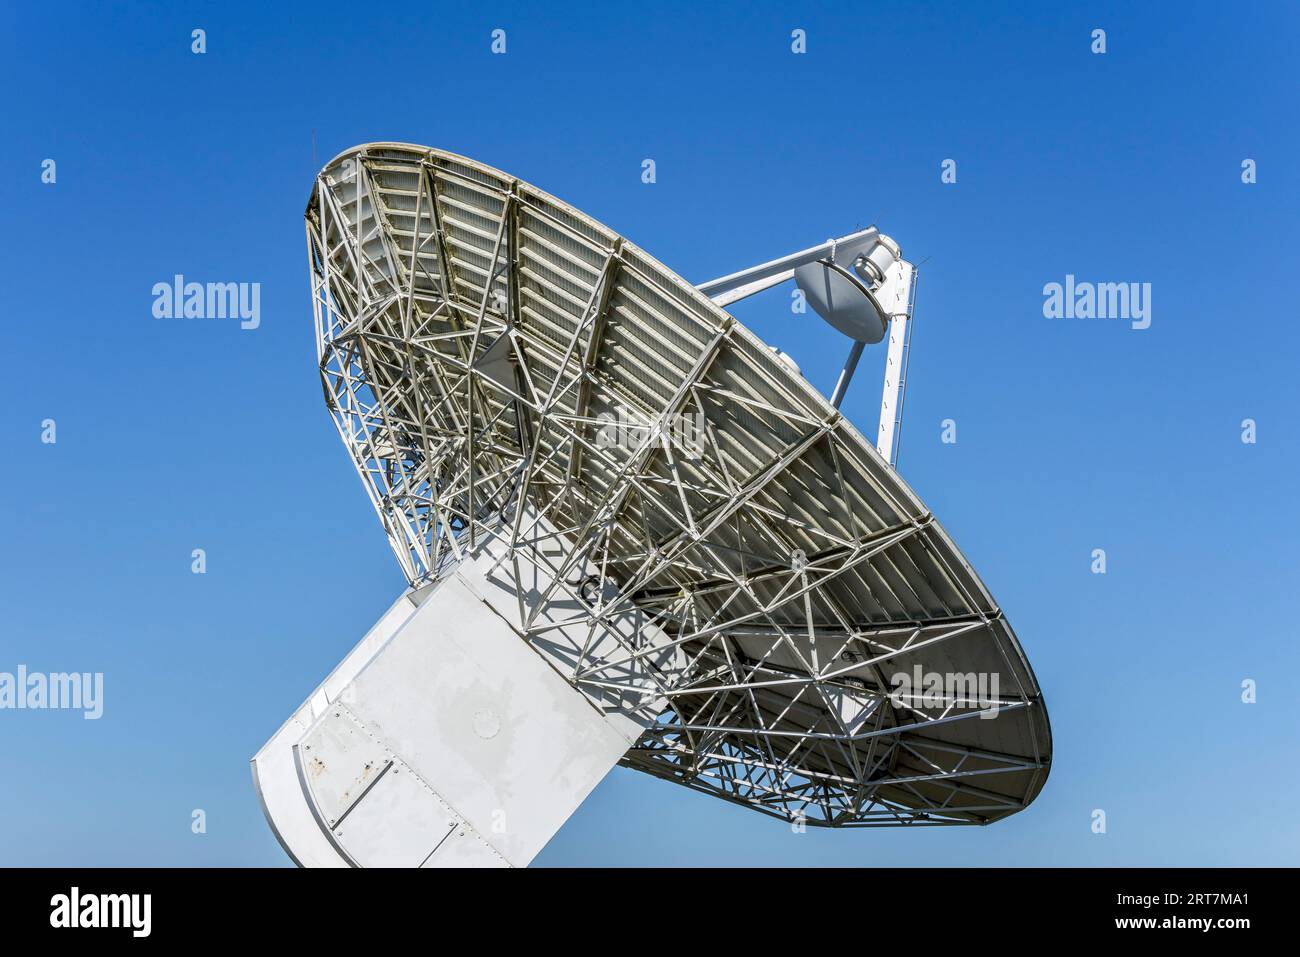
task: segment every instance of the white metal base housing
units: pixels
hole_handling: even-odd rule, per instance
[[[644,723],[622,709],[620,700],[603,709],[559,675],[545,652],[527,644],[493,605],[498,598],[517,600],[488,547],[441,582],[401,596],[329,677],[253,759],[253,776],[267,817],[286,852],[302,866],[526,866],[642,733]],[[555,655],[564,655],[563,641],[557,641]]]

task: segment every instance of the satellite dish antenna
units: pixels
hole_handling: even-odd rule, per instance
[[[1051,762],[1050,726],[1035,677],[1005,616],[943,529],[893,468],[916,272],[874,227],[695,288],[602,224],[530,185],[469,159],[426,147],[377,142],[342,153],[318,175],[305,215],[319,367],[327,405],[410,585],[251,761],[266,817],[289,855],[303,866],[526,866],[614,765],[630,767],[778,818],[829,827],[988,824],[1026,807],[1042,789]],[[723,309],[724,305],[793,278],[822,317],[854,340],[832,402]],[[871,445],[835,408],[864,344],[890,337],[878,445]]]

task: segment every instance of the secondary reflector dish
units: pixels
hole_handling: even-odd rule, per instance
[[[873,344],[883,340],[888,324],[888,312],[875,296],[888,270],[901,256],[901,252],[889,237],[878,237],[860,245],[848,243],[838,246],[830,257],[800,266],[794,270],[794,279],[816,313],[843,334],[856,341]]]
[[[318,177],[305,214],[319,360],[326,401],[411,588],[253,761],[264,806],[286,849],[301,863],[527,863],[614,762],[782,818],[829,826],[985,824],[1021,810],[1040,792],[1050,767],[1050,730],[1039,687],[1006,617],[935,518],[850,422],[785,361],[705,295],[617,233],[525,182],[461,156],[417,146],[377,142],[342,153]],[[849,261],[833,275],[869,304],[870,266]],[[849,335],[867,342],[882,336],[865,313]],[[817,263],[809,287],[829,272]]]

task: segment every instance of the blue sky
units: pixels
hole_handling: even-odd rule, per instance
[[[8,351],[0,432],[0,671],[104,671],[105,715],[0,710],[0,864],[286,864],[253,796],[247,760],[403,588],[401,575],[325,411],[316,374],[301,216],[316,169],[341,149],[378,139],[440,146],[510,171],[599,218],[696,283],[875,222],[922,262],[900,470],[957,541],[1013,622],[1045,692],[1055,738],[1054,771],[1030,809],[990,828],[793,833],[783,824],[630,771],[615,770],[539,857],[538,864],[1300,864],[1296,700],[1300,662],[1292,604],[1300,576],[1296,364],[1300,193],[1294,188],[1297,9],[1288,5],[971,5],[641,5],[550,11],[500,4],[162,4],[8,5],[0,15],[0,76],[7,95],[0,183],[5,220],[0,290]],[[736,314],[829,392],[847,344],[777,291],[747,302]],[[200,281],[261,282],[261,327],[152,319],[152,285],[179,273]],[[1069,274],[1095,282],[1151,282],[1152,326],[1043,317],[1043,286]],[[844,410],[873,435],[881,353],[868,353]],[[191,575],[191,549],[206,549],[208,574]],[[507,30],[508,54],[492,56],[489,33]],[[1107,550],[1107,575],[1090,573],[1092,549]],[[207,54],[189,52],[193,28],[207,30]],[[807,30],[807,54],[790,53],[792,29]],[[207,812],[207,834],[190,833],[191,809]],[[1090,53],[1092,29],[1107,30],[1107,53]],[[1258,703],[1240,702],[1243,679],[1258,681]],[[940,183],[940,162],[956,159],[957,183]],[[1108,833],[1091,833],[1092,809],[1107,811]],[[1241,442],[1242,419],[1258,422],[1258,442]],[[957,443],[939,441],[944,418],[957,421]],[[656,160],[657,183],[641,183],[642,159]],[[1258,183],[1240,181],[1245,158],[1257,161]],[[57,420],[57,444],[39,441],[47,418]],[[57,183],[40,182],[45,158],[57,161]]]

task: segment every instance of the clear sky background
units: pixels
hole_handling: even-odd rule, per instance
[[[1297,579],[1298,374],[1297,9],[1294,5],[741,4],[706,12],[689,3],[551,11],[501,3],[5,5],[0,17],[3,384],[0,435],[0,671],[104,671],[106,713],[0,711],[0,864],[286,864],[252,789],[248,760],[405,586],[325,408],[315,367],[302,215],[316,169],[346,147],[381,139],[433,145],[503,168],[595,216],[696,283],[876,222],[922,267],[899,470],[961,546],[1015,626],[1045,692],[1056,747],[1050,780],[1031,808],[991,827],[792,832],[785,824],[628,770],[615,770],[538,858],[537,864],[1300,864]],[[829,392],[848,344],[814,317],[792,315],[784,289],[747,302],[737,315]],[[261,282],[261,325],[153,319],[151,287],[180,273],[195,281]],[[1070,273],[1085,281],[1152,283],[1152,324],[1043,318],[1043,286]],[[882,350],[869,352],[844,408],[866,434],[874,434]],[[191,575],[191,549],[206,549],[208,574]],[[490,31],[507,30],[507,55],[490,54]],[[190,53],[192,28],[207,30],[207,54]],[[1107,550],[1107,574],[1090,573],[1092,549]],[[792,29],[807,30],[807,54],[790,52]],[[1107,53],[1090,52],[1092,29],[1107,30]],[[1242,419],[1258,421],[1258,443],[1242,443]],[[57,445],[40,443],[45,418],[57,420]],[[657,184],[641,183],[642,159],[657,161]],[[192,809],[207,812],[207,834],[191,834]],[[944,418],[957,421],[957,444],[939,441]],[[57,184],[40,182],[45,158],[57,160]],[[956,159],[958,182],[941,184],[940,165]],[[1245,678],[1258,682],[1258,703],[1240,701]],[[1241,182],[1245,158],[1257,162],[1258,183]],[[1096,808],[1107,812],[1107,834],[1090,830]]]

